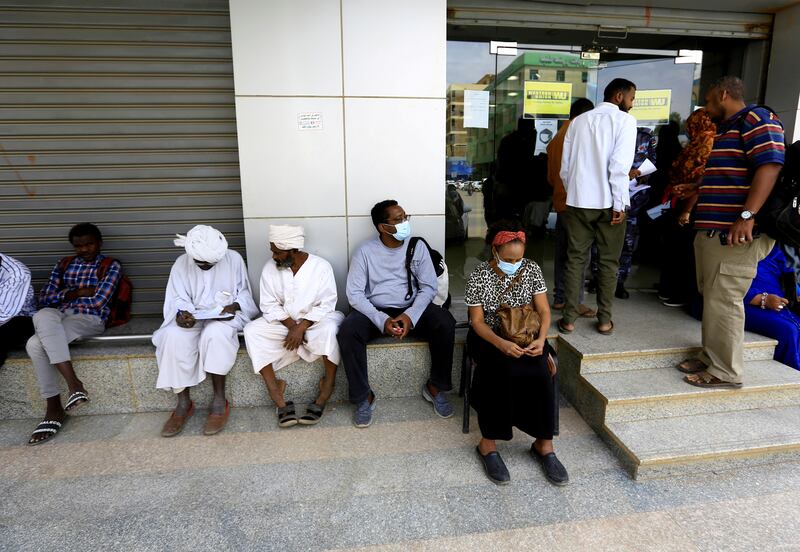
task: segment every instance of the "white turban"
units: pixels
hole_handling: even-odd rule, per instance
[[[196,225],[184,236],[176,233],[177,239],[173,240],[176,246],[185,248],[187,254],[195,260],[200,262],[217,263],[225,257],[228,248],[228,244],[222,233],[212,227],[204,225]]]
[[[269,241],[274,244],[276,248],[283,250],[302,249],[304,246],[304,230],[302,226],[276,225],[270,225],[269,230]]]

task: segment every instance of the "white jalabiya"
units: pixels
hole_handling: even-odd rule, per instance
[[[253,299],[244,261],[237,252],[228,250],[222,259],[207,271],[200,269],[188,254],[181,255],[173,265],[167,286],[164,308],[164,323],[153,335],[152,341],[155,346],[159,372],[156,388],[171,389],[176,393],[202,382],[208,373],[226,375],[233,367],[239,347],[238,332],[258,314],[258,309]],[[183,328],[177,325],[176,318],[178,311],[187,311],[191,313],[213,308],[217,305],[227,305],[236,302],[241,308],[232,320],[225,321],[211,320],[197,321],[192,328]]]
[[[271,258],[263,269],[260,284],[260,306],[263,316],[248,324],[244,329],[245,343],[256,373],[271,363],[274,371],[301,359],[311,362],[324,355],[337,366],[340,361],[340,353],[336,337],[339,326],[344,318],[343,314],[335,310],[337,299],[337,290],[332,267],[327,261],[311,253],[295,275],[291,269],[279,269]],[[314,322],[305,332],[305,342],[294,352],[284,348],[284,342],[289,330],[280,322],[288,318],[298,321],[304,319]]]

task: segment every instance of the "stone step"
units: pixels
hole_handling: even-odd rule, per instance
[[[615,448],[624,465],[635,478],[656,478],[696,472],[715,471],[753,465],[800,459],[800,405],[707,414],[695,414],[668,418],[606,423],[604,434],[609,443]]]
[[[681,345],[673,347],[646,349],[631,348],[630,350],[605,352],[596,353],[583,351],[581,355],[581,374],[646,370],[673,366],[685,359],[697,355],[702,348],[698,345]],[[744,361],[772,360],[777,342],[767,338],[753,334],[747,334],[744,346]]]
[[[671,367],[621,372],[590,373],[583,376],[592,389],[605,399],[605,423],[620,422],[681,416],[688,412],[698,414],[752,409],[756,408],[800,405],[800,372],[774,360],[748,361],[745,366],[745,383],[742,389],[705,389],[692,386],[682,381],[685,375]]]

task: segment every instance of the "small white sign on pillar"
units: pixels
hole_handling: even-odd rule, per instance
[[[315,130],[322,130],[323,126],[322,119],[322,113],[318,112],[306,112],[302,113],[299,113],[297,117],[298,125],[298,130],[302,131]]]

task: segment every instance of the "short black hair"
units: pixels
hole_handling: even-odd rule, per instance
[[[488,228],[485,241],[490,246],[497,234],[503,231],[517,232],[525,230],[523,226],[517,219],[501,219],[491,224]]]
[[[621,92],[625,93],[632,89],[636,89],[636,85],[632,81],[621,78],[615,78],[607,85],[604,91],[604,101],[611,101],[617,93]]]
[[[716,89],[727,92],[730,97],[734,100],[743,101],[745,94],[745,87],[743,82],[739,77],[731,76],[723,76],[713,80],[710,84],[708,89],[712,90]]]
[[[384,200],[374,205],[371,211],[371,216],[373,224],[376,228],[381,224],[386,223],[387,219],[387,209],[398,205],[398,202],[394,200]]]
[[[70,230],[68,236],[69,242],[73,244],[74,237],[93,236],[98,242],[102,242],[102,235],[98,227],[91,223],[85,222],[74,225]]]
[[[593,102],[586,98],[578,98],[571,106],[569,115],[569,119],[573,119],[578,116],[593,109],[595,107]]]

